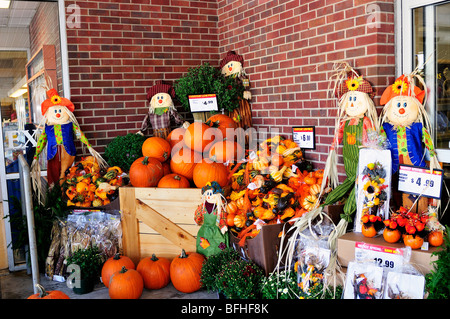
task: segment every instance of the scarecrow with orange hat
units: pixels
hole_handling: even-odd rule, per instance
[[[44,129],[40,135],[36,146],[36,150],[31,168],[35,182],[40,186],[40,176],[39,157],[47,145],[47,179],[48,185],[57,184],[62,184],[65,176],[65,172],[73,163],[75,159],[76,153],[75,141],[74,136],[80,140],[88,149],[91,154],[99,163],[102,167],[106,166],[106,162],[102,158],[93,148],[81,130],[73,112],[75,108],[73,103],[69,99],[59,96],[55,89],[51,89],[46,92],[48,97],[41,105],[41,111],[43,116],[42,121],[45,124]]]
[[[252,123],[251,110],[249,102],[251,99],[250,85],[248,77],[243,67],[244,63],[243,56],[238,54],[234,51],[229,51],[226,55],[221,61],[219,66],[223,75],[227,77],[230,76],[234,78],[244,86],[243,98],[239,98],[239,107],[234,110],[230,112],[229,116],[234,119],[238,126],[246,129],[252,127]]]
[[[426,167],[425,156],[425,149],[428,150],[430,159],[430,168],[434,169],[439,166],[430,133],[431,126],[424,105],[426,101],[425,96],[426,92],[426,88],[423,90],[414,85],[414,76],[426,87],[422,79],[414,72],[409,75],[402,75],[391,85],[387,87],[381,97],[380,104],[385,105],[382,112],[381,120],[382,126],[380,130],[381,135],[385,137],[389,143],[391,151],[393,176],[398,175],[399,164],[411,165],[422,167]],[[402,205],[411,208],[418,197],[413,195],[403,194]],[[421,212],[428,208],[428,199],[422,197],[418,202],[417,209]],[[393,198],[399,198],[398,195]]]
[[[147,91],[147,99],[150,104],[149,110],[143,121],[140,129],[137,133],[143,135],[148,129],[153,129],[153,136],[163,137],[165,140],[170,132],[170,122],[172,118],[178,126],[183,123],[183,119],[177,112],[172,99],[175,97],[175,90],[171,85],[165,84],[161,81],[159,81]]]

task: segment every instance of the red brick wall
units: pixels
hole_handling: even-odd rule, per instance
[[[394,1],[334,0],[301,1],[297,0],[210,0],[206,1],[168,0],[139,0],[83,1],[66,1],[66,5],[75,4],[81,8],[81,29],[67,29],[72,99],[77,107],[75,112],[83,130],[99,152],[116,135],[137,131],[147,109],[146,92],[155,80],[163,79],[171,81],[178,79],[191,67],[206,62],[216,65],[229,49],[244,55],[244,66],[251,79],[253,118],[256,128],[276,128],[289,136],[292,126],[316,125],[317,149],[305,155],[319,164],[325,162],[334,129],[334,118],[336,111],[326,93],[332,61],[346,60],[377,89],[376,103],[382,91],[394,79]],[[369,27],[367,22],[378,22],[378,27]]]
[[[383,89],[392,82],[395,74],[394,63],[394,0],[378,1],[350,0],[343,1],[333,0],[304,1],[297,0],[275,0],[271,1],[259,0],[248,1],[240,0],[219,0],[218,5],[218,27],[221,58],[229,50],[234,50],[243,55],[245,60],[244,67],[249,75],[252,88],[253,123],[259,128],[276,128],[290,136],[292,126],[312,125],[316,126],[316,151],[305,152],[308,159],[313,159],[315,163],[325,163],[334,130],[334,117],[337,111],[327,96],[328,79],[331,73],[332,61],[345,60],[370,82],[377,89],[376,106]],[[379,28],[368,28],[368,22],[379,22]],[[339,168],[342,173],[343,169],[341,164]]]
[[[137,131],[148,109],[146,98],[147,90],[158,80],[164,80],[170,83],[182,76],[189,68],[208,62],[213,65],[218,65],[219,60],[217,34],[217,2],[213,0],[127,0],[93,1],[81,0],[79,1],[66,1],[66,7],[72,4],[79,5],[81,28],[67,29],[71,98],[76,107],[75,114],[84,132],[97,151],[103,152],[105,145],[115,136]]]

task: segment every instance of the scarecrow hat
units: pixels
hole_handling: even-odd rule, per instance
[[[403,76],[398,77],[394,83],[386,88],[381,97],[380,102],[381,105],[385,105],[387,103],[393,98],[397,96],[412,96],[418,99],[422,104],[425,95],[425,91],[414,85],[413,86],[413,90],[411,90],[410,85],[410,81],[406,75],[401,75]]]
[[[241,63],[242,67],[244,63],[244,61],[243,56],[242,56],[238,54],[234,51],[228,51],[227,55],[221,60],[220,65],[220,69],[221,69],[228,63],[232,61],[236,61]]]
[[[371,97],[369,98],[373,98],[375,94],[374,90],[369,82],[362,78],[362,76],[357,76],[359,77],[348,77],[348,79],[344,81],[337,87],[335,92],[336,96],[336,97],[340,99],[344,94],[350,91],[356,91],[364,93],[366,93]]]
[[[163,83],[162,81],[157,81],[156,84],[149,89],[147,95],[147,100],[150,101],[151,101],[152,97],[157,94],[160,93],[164,93],[169,94],[173,99],[175,96],[175,91],[173,87],[171,85]]]
[[[41,109],[42,115],[45,115],[49,107],[54,106],[65,106],[69,110],[72,112],[74,111],[74,105],[69,99],[59,96],[56,90],[57,89],[51,89],[46,92],[48,97],[48,99],[44,100],[41,105]]]

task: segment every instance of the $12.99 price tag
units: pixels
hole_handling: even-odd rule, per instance
[[[355,256],[363,254],[365,257],[365,259],[373,259],[378,265],[378,266],[390,268],[398,267],[404,263],[403,250],[390,247],[383,246],[365,243],[363,242],[355,242]]]
[[[423,168],[406,165],[399,165],[399,174],[398,191],[438,199],[440,199],[441,195],[441,191],[443,176],[443,171],[440,169],[434,169],[432,173],[431,170],[427,168]]]

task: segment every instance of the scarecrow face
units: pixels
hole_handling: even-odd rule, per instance
[[[209,189],[204,192],[204,196],[205,200],[209,203],[214,204],[218,202],[218,198],[220,197],[220,194],[215,194],[214,195],[213,190]]]
[[[368,109],[368,106],[364,97],[364,95],[367,93],[363,93],[358,91],[349,91],[343,98],[342,104],[343,103],[344,103],[343,107],[344,107],[346,112],[348,116],[355,117],[360,117],[364,116],[364,115]]]
[[[59,124],[59,125],[67,123],[71,120],[70,119],[69,115],[64,107],[59,105],[55,105],[48,108],[46,112],[47,120],[47,124],[52,125],[54,125]]]
[[[151,100],[151,106],[154,108],[167,108],[173,105],[173,103],[172,99],[170,95],[166,93],[159,93],[155,95],[154,95]]]
[[[235,61],[231,61],[222,67],[222,75],[223,73],[226,77],[227,76],[234,74],[239,73],[242,71],[242,64],[239,62]]]
[[[416,121],[419,115],[419,107],[417,99],[415,99],[409,96],[397,96],[392,98],[390,107],[387,111],[386,115],[389,123],[395,125],[406,126],[411,124]]]

